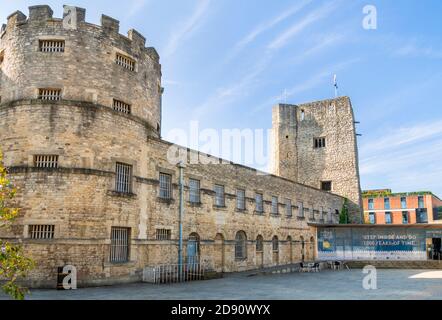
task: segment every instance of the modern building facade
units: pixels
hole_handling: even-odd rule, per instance
[[[364,219],[366,224],[395,225],[400,224],[404,225],[413,224],[442,224],[442,202],[437,196],[430,192],[420,192],[394,193],[389,189],[383,189],[381,190],[371,190],[363,192],[363,197]]]
[[[183,261],[197,261],[206,268],[218,272],[233,272],[315,259],[316,229],[308,223],[336,223],[346,196],[351,200],[354,217],[361,216],[357,150],[352,107],[349,98],[345,97],[296,106],[279,105],[274,108],[274,130],[279,133],[275,148],[278,155],[275,176],[173,144],[161,139],[162,103],[161,66],[156,49],[146,46],[146,39],[134,29],[125,36],[119,34],[119,21],[103,15],[100,26],[85,22],[85,9],[65,6],[62,20],[55,18],[49,6],[29,7],[29,17],[18,11],[10,15],[0,32],[0,146],[12,180],[19,190],[16,200],[21,213],[12,228],[0,231],[0,238],[23,244],[26,253],[36,261],[36,268],[29,276],[29,286],[54,287],[57,277],[57,268],[67,265],[76,266],[79,285],[107,284],[140,280],[144,267],[178,263],[180,236],[183,241]],[[180,230],[180,199],[183,199],[182,234]],[[183,181],[179,176],[183,164]]]

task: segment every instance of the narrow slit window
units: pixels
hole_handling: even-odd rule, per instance
[[[116,64],[121,66],[128,70],[133,71],[135,70],[135,60],[133,60],[133,59],[118,53],[116,55],[116,61],[115,59]]]
[[[40,40],[39,43],[39,50],[40,52],[51,53],[63,53],[65,50],[65,41],[63,40]]]
[[[41,88],[40,90],[39,88],[38,99],[40,100],[57,101],[61,100],[61,89],[55,89],[45,88]]]
[[[113,108],[115,111],[127,114],[131,114],[131,105],[122,101],[114,99],[113,102]]]
[[[34,166],[38,168],[58,168],[58,164],[59,156],[57,155],[35,155],[34,158]]]

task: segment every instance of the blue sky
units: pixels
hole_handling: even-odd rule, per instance
[[[294,104],[334,97],[332,78],[337,73],[341,95],[350,95],[359,125],[358,130],[363,136],[359,138],[360,167],[362,188],[391,188],[395,191],[430,190],[442,197],[442,105],[440,97],[442,78],[442,1],[383,0],[378,1],[338,0],[333,1],[303,0],[176,0],[72,1],[68,4],[87,8],[87,21],[98,24],[102,12],[120,20],[121,34],[133,27],[146,36],[149,46],[154,46],[160,54],[163,67],[163,85],[165,89],[163,104],[163,135],[176,127],[188,131],[190,121],[198,120],[200,129],[209,128],[220,130],[226,128],[271,128],[271,106],[284,100]],[[5,22],[7,15],[18,9],[27,14],[27,6],[43,3],[39,1],[0,0],[0,19]],[[362,10],[365,5],[375,5],[378,14],[376,30],[366,30],[361,26],[364,15]],[[56,17],[61,17],[63,2],[47,0]]]

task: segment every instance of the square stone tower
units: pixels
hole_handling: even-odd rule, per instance
[[[274,174],[291,180],[346,197],[349,201],[350,217],[352,222],[360,222],[362,209],[360,181],[358,159],[358,154],[354,115],[350,99],[346,97],[297,105],[279,104],[274,107],[272,118],[274,138],[273,169]]]

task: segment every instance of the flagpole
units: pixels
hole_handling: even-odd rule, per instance
[[[335,94],[335,98],[338,98],[338,87],[337,80],[337,76],[335,73],[334,78],[334,82]]]

